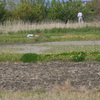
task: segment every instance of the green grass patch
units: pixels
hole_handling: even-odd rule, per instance
[[[19,100],[68,100],[66,99],[73,100],[99,100],[100,96],[100,92],[96,91],[95,89],[91,90],[89,90],[85,89],[85,93],[84,90],[80,89],[81,90],[75,89],[73,90],[72,88],[67,86],[69,88],[68,90],[64,90],[66,89],[66,86],[65,89],[62,89],[62,87],[64,87],[63,85],[61,88],[59,86],[57,89],[53,89],[52,92],[47,92],[38,94],[38,93],[33,94],[35,93],[33,92],[25,92],[27,91],[23,92],[18,91],[16,92],[0,92],[0,99],[3,100],[16,100],[14,99]]]
[[[0,56],[0,62],[8,62],[6,61],[13,62],[30,62],[28,63],[32,62],[36,62],[34,63],[39,62],[71,62],[75,61],[76,62],[83,61],[87,62],[91,61],[89,62],[93,61],[92,62],[96,61],[100,61],[100,51],[93,52],[89,52],[83,51],[85,52],[80,51],[78,52],[72,51],[74,52],[70,51],[72,52],[59,53],[53,54],[39,54],[29,53],[23,54],[9,53],[1,53]],[[73,60],[77,58],[74,57],[78,57],[77,60]]]
[[[42,58],[44,62],[52,61],[51,62],[53,61],[54,63],[55,61],[60,62],[58,61],[63,62],[80,62],[81,61],[89,62],[93,61],[91,62],[98,61],[96,59],[98,54],[99,56],[100,54],[99,50],[98,52],[88,52],[84,51],[86,52],[78,51],[80,52],[76,52],[72,51],[74,52],[69,52],[57,54],[53,54],[43,55]]]
[[[33,62],[37,62],[40,56],[38,54],[32,53],[27,53],[23,55],[20,60],[25,63],[28,62],[28,63]]]
[[[13,62],[20,62],[20,57],[21,59],[22,54],[10,53],[0,53],[0,62],[8,62],[6,61]]]
[[[32,97],[36,95],[39,95],[37,96],[42,95],[46,93],[46,90],[44,89],[38,89],[40,90],[28,91],[23,92],[25,91],[22,92],[18,91],[15,92],[11,91],[0,92],[0,100],[1,100],[6,96],[13,97],[15,95],[19,97],[19,94],[21,98],[21,96],[25,98],[32,96]],[[11,100],[10,97],[9,100]]]
[[[44,45],[46,46],[52,48],[44,51],[43,52],[43,53],[47,53],[50,54],[48,53],[53,54],[60,53],[69,52],[76,51],[74,52],[81,51],[85,51],[89,52],[96,51],[100,51],[100,45]]]
[[[96,57],[96,61],[99,61],[100,63],[100,54]]]
[[[86,54],[85,52],[77,52],[73,55],[72,59],[74,62],[78,62],[83,61],[85,60]]]
[[[100,40],[100,28],[98,27],[82,27],[84,28],[79,28],[75,29],[71,28],[57,28],[47,29],[41,30],[39,29],[27,31],[19,31],[15,33],[16,32],[8,32],[8,35],[2,35],[6,33],[1,33],[0,36],[1,34],[0,39],[0,43],[30,43],[39,42],[43,42],[58,41],[73,41],[88,40]],[[28,33],[29,34],[37,35],[41,36],[37,38],[35,37],[31,38],[27,38]],[[65,37],[62,37],[63,36]]]

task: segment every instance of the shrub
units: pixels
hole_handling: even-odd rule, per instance
[[[29,62],[27,63],[32,62],[37,62],[39,58],[39,55],[34,53],[28,53],[24,54],[21,58],[21,61],[25,62]]]
[[[73,57],[73,61],[75,62],[79,62],[85,60],[85,56],[86,56],[85,52],[78,52],[74,54]]]
[[[96,57],[96,61],[100,61],[100,55]]]
[[[1,0],[0,1],[0,22],[2,23],[6,20],[7,10],[5,8],[4,2],[3,4]]]

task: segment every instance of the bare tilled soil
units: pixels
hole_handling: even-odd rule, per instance
[[[68,80],[70,80],[71,86],[75,88],[80,88],[78,87],[84,86],[89,89],[91,89],[100,86],[100,63],[90,62],[91,63],[83,62],[75,63],[71,62],[65,63],[57,62],[51,63],[47,62],[49,63],[12,63],[6,62],[8,63],[0,63],[0,91],[8,90],[19,91],[17,90],[26,91],[32,90],[33,91],[39,89],[48,89],[46,90],[53,88],[56,84],[62,85]]]

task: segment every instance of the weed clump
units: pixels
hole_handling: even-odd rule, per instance
[[[100,61],[100,55],[96,57],[96,61]]]
[[[21,58],[21,61],[25,62],[23,63],[29,62],[27,63],[33,62],[37,62],[39,58],[39,55],[34,53],[28,53],[24,54]]]
[[[73,56],[73,61],[75,62],[79,62],[85,60],[85,56],[86,56],[85,52],[76,52]]]

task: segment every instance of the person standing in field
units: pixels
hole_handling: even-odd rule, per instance
[[[83,16],[82,12],[78,11],[78,16],[77,14],[79,24],[81,21],[83,24]]]

